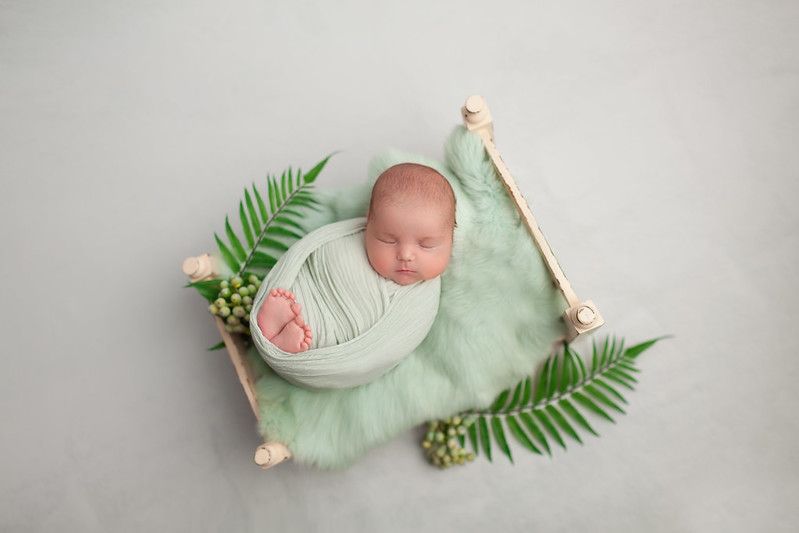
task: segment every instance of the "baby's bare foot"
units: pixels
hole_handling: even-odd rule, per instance
[[[303,320],[301,316],[297,316],[294,320],[286,324],[279,334],[270,341],[282,350],[289,353],[295,353],[307,351],[311,344],[312,336],[310,328]]]
[[[286,324],[293,321],[300,314],[300,305],[295,302],[294,295],[290,291],[280,288],[276,288],[271,290],[269,294],[265,299],[259,310],[257,317],[257,324],[266,338],[270,340],[280,332]]]

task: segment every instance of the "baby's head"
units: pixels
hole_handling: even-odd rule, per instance
[[[389,168],[380,175],[373,186],[367,221],[365,236],[366,251],[372,268],[380,275],[402,285],[407,285],[436,277],[444,271],[450,259],[455,223],[455,196],[447,179],[430,167],[413,163],[402,163]]]

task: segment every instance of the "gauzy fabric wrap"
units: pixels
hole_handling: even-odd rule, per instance
[[[357,217],[325,225],[309,233],[290,247],[267,275],[254,299],[250,322],[253,342],[267,364],[286,380],[297,385],[314,389],[354,387],[371,381],[393,368],[422,342],[432,326],[438,311],[440,291],[440,277],[403,286],[380,276],[370,265],[366,254],[364,236],[367,218]],[[306,352],[288,353],[275,346],[262,333],[255,318],[266,297],[273,288],[283,288],[291,291],[300,305],[302,317],[311,328],[312,344]]]

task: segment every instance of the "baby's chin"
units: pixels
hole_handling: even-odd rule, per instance
[[[431,277],[421,277],[417,275],[407,276],[401,276],[394,275],[390,276],[383,276],[400,285],[410,285],[415,283],[432,279]]]
[[[404,278],[400,279],[388,278],[390,279],[396,283],[403,286],[408,285],[410,285],[419,281],[422,281],[422,279]]]

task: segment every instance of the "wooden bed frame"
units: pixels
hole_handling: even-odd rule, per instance
[[[460,109],[466,129],[479,134],[498,174],[515,203],[538,249],[542,255],[555,285],[562,293],[569,306],[563,316],[567,331],[566,336],[557,339],[555,343],[570,342],[584,336],[603,325],[604,321],[592,300],[580,301],[562,271],[537,223],[497,150],[493,138],[493,126],[490,111],[484,99],[478,95],[471,95]],[[243,337],[226,332],[222,318],[214,317],[216,325],[256,418],[260,418],[255,389],[255,377],[246,355],[246,347]],[[214,278],[219,275],[218,263],[211,254],[206,253],[200,256],[187,258],[182,265],[183,272],[193,281]],[[276,442],[265,442],[256,449],[254,460],[264,470],[291,458],[291,452],[284,444]]]

